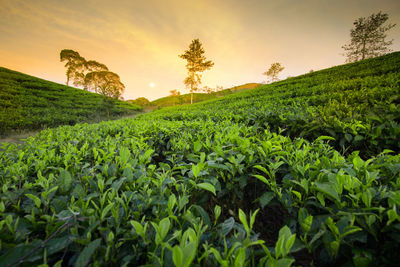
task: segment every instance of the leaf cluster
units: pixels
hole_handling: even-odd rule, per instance
[[[67,86],[70,79],[74,81],[74,86],[82,86],[86,90],[92,91],[106,96],[118,99],[120,99],[125,88],[124,84],[120,81],[120,77],[116,73],[109,71],[106,65],[93,60],[86,61],[86,59],[80,56],[78,52],[68,49],[63,49],[60,53],[60,62],[66,61],[65,67],[67,68],[66,74],[67,76]]]
[[[315,72],[216,100],[196,104],[189,107],[170,107],[129,119],[91,124],[81,124],[43,131],[21,145],[3,144],[0,154],[0,240],[0,265],[88,265],[221,266],[270,266],[313,265],[382,266],[398,262],[400,256],[393,252],[400,248],[398,237],[400,226],[400,157],[398,143],[384,140],[395,137],[399,113],[394,109],[387,112],[387,101],[396,108],[398,87],[399,52],[383,57]],[[364,138],[359,150],[351,151],[352,143],[344,143],[344,151],[334,149],[342,143],[335,135],[357,142],[344,134],[354,130]],[[307,124],[317,122],[332,130],[331,135],[322,135],[323,127],[308,128]],[[376,135],[385,128],[383,138]],[[379,117],[371,118],[370,109]],[[363,106],[370,96],[373,102]],[[328,110],[321,104],[330,102]],[[377,122],[381,115],[387,120]],[[339,100],[348,104],[340,106]],[[289,136],[297,130],[296,137]],[[376,134],[374,139],[367,134]]]
[[[341,47],[346,51],[347,62],[353,62],[383,55],[391,51],[388,46],[392,45],[393,40],[386,40],[387,34],[386,32],[393,28],[397,24],[389,24],[385,25],[389,17],[387,13],[377,12],[379,13],[373,14],[366,18],[364,17],[359,18],[353,22],[354,27],[350,31],[350,36],[351,38],[350,43]]]

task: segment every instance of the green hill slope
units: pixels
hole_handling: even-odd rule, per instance
[[[98,121],[110,117],[116,117],[125,114],[130,114],[134,111],[140,110],[140,107],[123,102],[123,101],[107,99],[97,94],[51,82],[17,72],[4,68],[0,68],[0,136],[12,130],[34,130],[66,124],[70,125],[80,122]]]
[[[253,89],[258,87],[262,84],[254,83],[248,83],[243,85],[237,86],[208,94],[204,93],[194,93],[193,103],[196,103],[217,98],[241,91]],[[179,96],[169,96],[154,100],[151,103],[152,106],[162,107],[173,106],[177,105],[190,104],[191,96],[190,94],[184,94]]]
[[[183,118],[194,119],[231,120],[249,126],[265,129],[295,138],[303,137],[311,141],[322,135],[334,137],[336,142],[331,142],[337,150],[350,152],[356,150],[360,150],[362,154],[375,155],[386,149],[391,149],[399,153],[400,143],[399,112],[400,96],[399,84],[400,80],[400,53],[398,52],[386,56],[356,63],[339,66],[292,78],[282,81],[262,86],[254,90],[234,94],[215,100],[208,101],[189,106],[176,107],[153,114],[164,119],[179,119]]]
[[[400,261],[400,240],[400,178],[399,129],[400,52],[381,57],[335,67],[197,104],[166,108],[130,119],[90,124],[80,124],[42,131],[21,145],[3,145],[0,155],[0,181],[2,188],[0,203],[0,266],[17,264],[36,265],[45,262],[51,266],[61,260],[64,266],[92,263],[97,265],[236,266],[392,266]]]

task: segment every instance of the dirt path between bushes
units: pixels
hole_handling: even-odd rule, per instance
[[[5,143],[22,144],[24,141],[24,139],[28,139],[27,138],[35,135],[41,131],[39,130],[35,131],[30,131],[19,133],[11,134],[2,138],[0,138],[0,146],[4,144]],[[154,108],[145,108],[142,112],[132,115],[124,116],[117,119],[121,119],[130,118],[135,118],[136,116],[150,112],[154,110]],[[99,122],[94,122],[97,123]]]

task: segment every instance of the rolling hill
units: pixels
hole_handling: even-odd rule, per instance
[[[44,130],[21,145],[4,145],[0,158],[0,181],[2,188],[0,203],[0,265],[38,265],[44,262],[50,265],[77,266],[88,264],[104,266],[136,265],[171,266],[394,266],[400,261],[400,237],[400,51],[384,56],[322,70],[260,87],[191,105],[168,107],[134,118],[90,124],[80,124]]]
[[[194,93],[194,97],[193,102],[196,103],[201,102],[207,100],[214,99],[234,93],[240,92],[241,91],[253,89],[258,87],[262,84],[256,83],[248,83],[243,85],[237,86],[208,94],[206,93]],[[190,104],[191,94],[184,94],[179,96],[169,96],[158,99],[151,101],[150,105],[158,107],[162,107],[173,106],[177,105]]]
[[[118,100],[108,99],[98,94],[93,93],[48,81],[14,71],[4,68],[0,68],[0,136],[10,132],[11,131],[34,130],[63,125],[72,125],[79,122],[92,122],[120,116],[126,114],[130,114],[141,109],[141,107]]]

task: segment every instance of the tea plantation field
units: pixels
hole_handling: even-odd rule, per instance
[[[0,210],[0,265],[87,266],[255,266],[396,266],[400,258],[400,227],[400,126],[400,52],[381,57],[336,67],[289,79],[252,90],[188,106],[166,108],[131,119],[62,127],[42,131],[21,145],[5,144],[0,148],[0,169],[1,189]]]
[[[72,125],[79,122],[85,122],[98,121],[109,118],[130,114],[141,109],[141,107],[117,100],[106,98],[97,94],[55,83],[44,80],[38,78],[0,67],[0,137],[14,131],[18,131],[35,130],[62,125]]]
[[[201,102],[207,100],[215,99],[220,97],[247,90],[251,90],[262,85],[258,83],[248,83],[238,86],[237,86],[219,91],[210,93],[194,93],[193,103]],[[190,104],[191,98],[191,93],[177,96],[169,96],[161,98],[155,100],[150,103],[151,106],[162,107],[174,106],[177,105]]]

